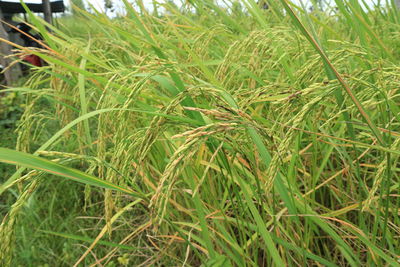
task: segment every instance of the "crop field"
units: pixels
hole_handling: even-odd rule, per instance
[[[154,1],[153,9],[149,10],[147,1],[125,2],[126,14],[110,18],[103,13],[80,10],[61,18],[55,27],[47,24],[40,18],[28,13],[30,23],[43,37],[43,49],[20,48],[19,53],[39,55],[47,64],[43,67],[33,69],[20,85],[4,89],[0,109],[0,266],[200,266],[209,267],[242,266],[400,266],[400,10],[390,0],[373,4],[354,0],[336,0],[327,5],[315,0],[313,8],[285,0],[270,1],[267,10],[253,0],[229,1],[191,0],[178,5]],[[6,129],[1,112],[19,115],[8,120]]]

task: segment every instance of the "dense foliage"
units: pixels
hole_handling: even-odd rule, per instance
[[[127,15],[111,19],[104,15],[79,12],[79,19],[64,18],[63,26],[47,34],[42,21],[30,15],[32,22],[45,38],[47,49],[22,52],[38,54],[49,64],[34,72],[23,88],[12,89],[26,96],[25,110],[18,125],[16,150],[35,156],[4,149],[0,150],[0,161],[20,165],[15,174],[4,178],[0,191],[3,202],[0,241],[0,258],[6,266],[69,266],[73,264],[113,266],[179,266],[398,266],[400,261],[399,178],[400,132],[399,79],[400,13],[390,6],[360,6],[359,1],[335,1],[336,6],[310,9],[284,1],[270,1],[269,9],[263,10],[252,0],[236,1],[222,8],[210,0],[192,0],[180,7],[166,3],[150,14],[138,0],[135,9],[126,2]]]

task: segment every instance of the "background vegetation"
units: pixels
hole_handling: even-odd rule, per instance
[[[64,18],[62,29],[52,28],[52,34],[45,31],[44,22],[30,14],[30,20],[44,37],[47,49],[37,50],[23,49],[23,53],[40,55],[49,65],[34,71],[23,87],[10,89],[7,98],[23,97],[24,111],[16,129],[16,151],[0,148],[0,161],[19,165],[16,173],[14,166],[2,164],[1,206],[0,257],[2,265],[21,266],[125,266],[155,265],[163,266],[398,266],[400,258],[399,183],[399,83],[400,19],[398,10],[389,3],[373,8],[356,1],[335,1],[335,6],[310,9],[284,1],[270,1],[269,9],[263,10],[252,0],[234,1],[225,8],[212,2],[191,0],[179,8],[171,4],[159,5],[155,13],[149,13],[139,0],[137,10],[126,2],[127,16],[111,19],[102,14],[91,14],[81,10],[74,19]],[[1,147],[14,147],[9,132],[2,132]]]

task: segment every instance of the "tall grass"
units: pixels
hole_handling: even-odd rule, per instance
[[[79,23],[70,21],[61,28],[45,34],[46,23],[30,14],[31,21],[44,36],[49,49],[24,52],[38,54],[49,64],[35,72],[23,88],[10,89],[26,94],[27,106],[18,128],[17,150],[34,155],[0,149],[0,161],[21,166],[14,175],[4,180],[0,191],[10,202],[10,194],[16,197],[1,225],[0,254],[3,265],[25,264],[80,265],[241,266],[396,266],[400,264],[399,222],[399,106],[399,13],[391,6],[368,8],[355,1],[334,1],[337,6],[311,12],[285,0],[271,2],[269,10],[261,10],[253,0],[235,2],[223,8],[209,0],[188,2],[180,8],[167,4],[156,4],[166,12],[151,14],[139,0],[135,9],[126,1],[127,16],[111,19],[102,14],[80,13]],[[25,236],[30,216],[46,222],[35,225],[34,235]],[[49,173],[87,183],[82,187],[51,177]],[[26,245],[30,238],[37,238],[39,253]],[[54,239],[66,242],[64,248],[54,244]],[[28,211],[33,200],[39,212]]]

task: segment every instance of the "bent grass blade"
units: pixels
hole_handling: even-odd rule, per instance
[[[58,176],[82,183],[104,188],[119,191],[131,195],[136,195],[132,190],[122,187],[88,174],[72,168],[68,167],[62,165],[43,158],[26,153],[4,148],[0,148],[0,162],[11,164],[42,171]]]

